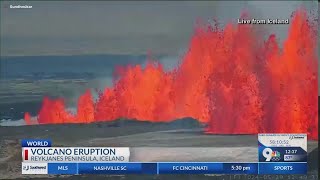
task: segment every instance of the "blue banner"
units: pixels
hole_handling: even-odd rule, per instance
[[[307,163],[300,163],[294,162],[296,163],[259,163],[259,174],[307,174]]]
[[[72,175],[73,174],[78,174],[78,163],[48,163],[48,174],[68,174]]]
[[[158,173],[161,174],[221,174],[223,171],[223,164],[221,163],[195,163],[189,162],[191,163],[158,163]]]
[[[121,174],[119,175],[126,174],[307,174],[307,163],[265,163],[223,163],[189,162],[173,162],[145,163],[132,163],[127,163],[48,163],[48,174]]]
[[[78,173],[81,174],[157,174],[157,163],[79,163],[78,166]]]
[[[223,163],[223,173],[226,174],[258,174],[258,164],[256,163]]]
[[[22,140],[21,141],[21,146],[24,147],[51,147],[52,143],[51,145],[51,140],[45,139],[24,139]]]

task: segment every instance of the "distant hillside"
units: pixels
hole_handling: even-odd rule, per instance
[[[37,77],[42,78],[58,77],[63,78],[84,78],[81,76],[102,76],[111,75],[115,67],[120,65],[133,64],[141,64],[146,60],[146,56],[142,55],[138,56],[124,55],[81,55],[79,56],[27,56],[5,57],[2,56],[0,60],[1,76],[2,80],[4,78],[8,79],[13,78],[33,78],[37,79]]]

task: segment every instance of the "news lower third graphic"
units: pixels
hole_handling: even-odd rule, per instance
[[[302,174],[307,174],[307,134],[258,134],[258,141],[259,163],[264,165],[260,165],[259,172],[264,173],[272,171],[281,174],[287,172],[294,171],[295,166],[300,166]]]
[[[22,149],[22,174],[116,174],[307,174],[307,134],[259,134],[258,139],[258,150],[259,162],[130,162],[130,147],[52,147],[52,140],[25,139],[21,141]]]

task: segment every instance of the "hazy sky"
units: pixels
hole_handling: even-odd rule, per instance
[[[91,2],[93,1],[69,2],[58,1],[52,2],[34,2],[30,1],[16,2],[9,1],[5,2],[1,1],[1,56],[30,55],[64,55],[87,54],[144,54],[150,49],[152,53],[161,54],[176,55],[184,51],[187,46],[197,18],[201,18],[205,20],[216,18],[223,22],[234,21],[238,18],[243,9],[248,9],[254,17],[275,18],[289,18],[293,10],[303,2],[295,2],[287,1],[283,2],[269,1],[265,2],[259,1],[240,2],[232,1],[219,2],[217,1],[203,2],[181,1],[177,2],[167,1],[158,2],[146,1],[119,2],[107,1]],[[268,27],[271,31],[275,31],[281,38],[285,38],[287,27],[277,25],[277,27]],[[10,9],[9,5],[32,5],[33,9]],[[304,5],[308,7],[319,7],[315,2],[304,2]]]

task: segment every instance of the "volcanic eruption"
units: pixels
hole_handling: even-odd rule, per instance
[[[120,118],[135,119],[141,121],[166,122],[185,117],[192,117],[207,125],[206,132],[216,134],[241,134],[270,133],[308,133],[309,138],[318,139],[318,84],[317,26],[304,9],[299,9],[292,15],[287,37],[281,47],[277,38],[273,33],[266,40],[256,32],[257,25],[249,24],[236,25],[229,22],[224,28],[203,23],[198,24],[190,41],[189,49],[181,59],[179,65],[172,70],[166,71],[159,62],[149,59],[145,67],[138,65],[130,65],[117,68],[115,72],[113,86],[106,88],[99,93],[99,98],[94,100],[90,89],[78,98],[77,113],[74,114],[66,110],[64,99],[51,99],[45,96],[37,118],[32,119],[29,113],[25,113],[25,120],[27,124],[82,123],[88,123],[100,121],[112,121]]]

